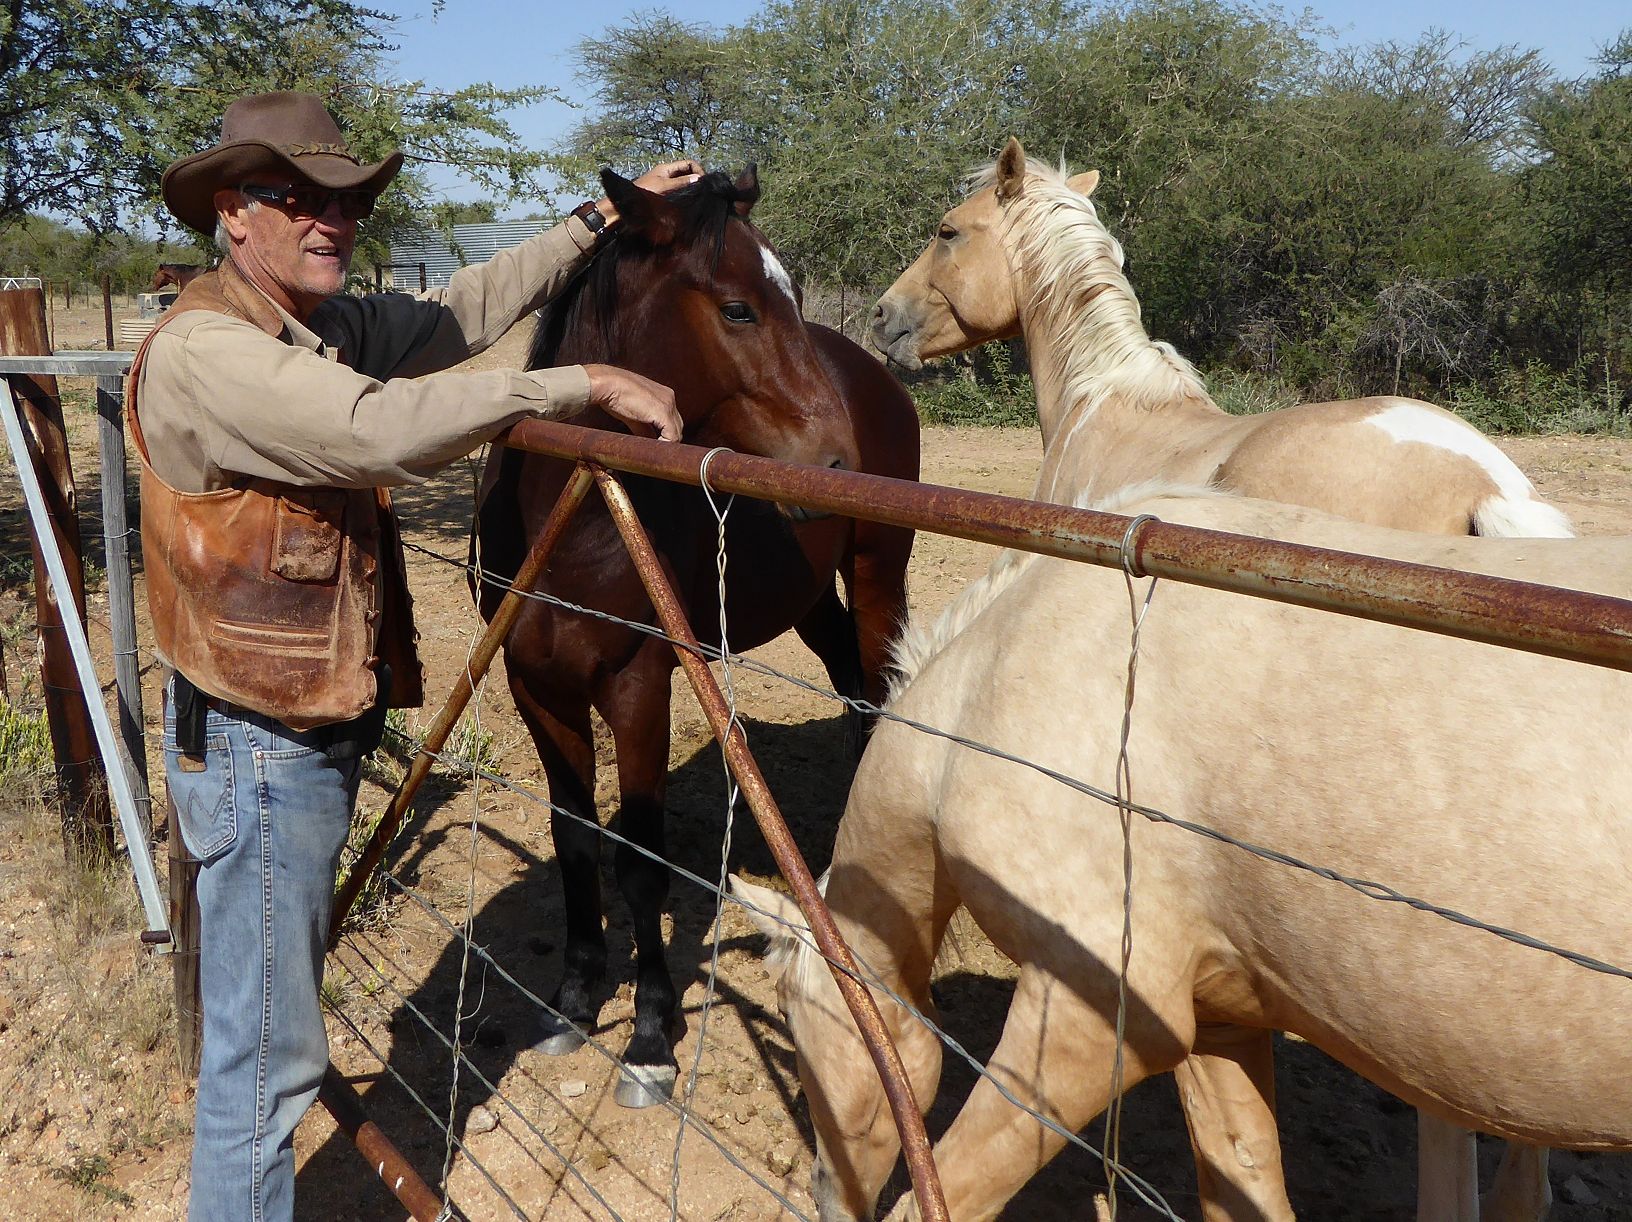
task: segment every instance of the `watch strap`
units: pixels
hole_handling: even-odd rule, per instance
[[[572,209],[571,215],[576,216],[599,241],[607,230],[607,222],[603,213],[599,210],[594,201],[587,200]]]

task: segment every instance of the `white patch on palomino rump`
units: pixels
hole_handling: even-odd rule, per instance
[[[789,299],[797,305],[797,297],[791,277],[768,244],[761,244],[760,251],[766,277],[785,293]]]
[[[1535,499],[1534,488],[1522,471],[1489,439],[1469,426],[1411,401],[1397,400],[1390,406],[1365,420],[1399,442],[1411,442],[1434,446],[1471,459],[1484,469],[1504,497],[1517,500]]]

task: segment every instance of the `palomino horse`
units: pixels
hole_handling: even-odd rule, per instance
[[[614,242],[541,318],[530,361],[533,366],[597,362],[621,365],[673,387],[690,444],[917,479],[918,422],[912,401],[878,361],[835,332],[803,322],[798,291],[766,238],[747,219],[760,190],[752,168],[736,183],[716,172],[681,192],[658,198],[609,173],[602,180],[623,217]],[[619,830],[630,840],[661,856],[670,734],[671,645],[630,628],[531,602],[504,645],[510,688],[541,757],[554,805],[552,832],[562,878],[567,926],[563,976],[550,1004],[579,1028],[593,1028],[606,976],[590,709],[595,708],[613,733],[620,790]],[[820,658],[840,693],[882,700],[891,642],[905,620],[905,573],[913,532],[835,517],[816,520],[743,497],[728,510],[726,611],[732,648],[752,647],[793,628]],[[678,1000],[666,965],[661,928],[668,869],[622,846],[615,853],[619,887],[632,913],[637,959],[636,1020],[616,1097],[628,1106],[657,1102],[671,1091],[677,1068],[670,1041]],[[717,524],[700,490],[630,477],[627,488],[702,642],[718,644]],[[491,576],[510,576],[566,483],[570,464],[513,450],[497,450],[484,473],[476,530],[481,565]],[[656,622],[654,611],[604,506],[592,499],[580,508],[538,589],[643,625]],[[549,1053],[569,1052],[583,1041],[569,1024],[551,1020],[539,1046]],[[482,613],[491,619],[501,590],[489,584],[480,591]],[[835,572],[844,577],[848,608],[835,590]]]
[[[1195,369],[1168,345],[1150,340],[1141,323],[1139,304],[1122,270],[1123,253],[1088,199],[1100,179],[1095,171],[1073,177],[1028,161],[1020,143],[1012,138],[972,196],[946,214],[931,245],[879,300],[873,326],[874,344],[904,366],[1023,332],[1031,361],[1045,452],[1035,496],[1062,503],[1081,497],[1100,498],[1151,479],[1224,488],[1241,494],[1314,507],[1346,517],[1402,529],[1454,534],[1560,536],[1571,534],[1566,517],[1537,498],[1529,480],[1492,442],[1460,419],[1430,404],[1393,396],[1311,404],[1245,417],[1230,416],[1213,403]],[[1430,1117],[1424,1124],[1422,1222],[1477,1222],[1473,1136],[1448,1133]],[[1546,1214],[1545,1154],[1514,1150],[1502,1168],[1491,1202],[1497,1222],[1521,1222]]]
[[[1621,730],[1632,684],[1627,674],[1167,581],[1158,588],[1142,630],[1128,753],[1134,802],[1614,964],[1625,965],[1632,833],[1619,802],[1632,790],[1632,753]],[[1396,903],[1386,903],[1206,837],[1135,816],[1123,1086],[1177,1067],[1198,1050],[1252,1086],[1252,1097],[1227,1102],[1273,1116],[1273,1073],[1243,1029],[1293,1031],[1412,1104],[1447,1121],[1525,1142],[1604,1151],[1632,1147],[1632,983]],[[826,898],[849,945],[886,987],[931,1015],[930,971],[953,913],[961,904],[1021,973],[989,1071],[1027,1106],[1076,1132],[1111,1102],[1124,910],[1121,826],[1115,809],[1031,770],[886,719],[874,731],[837,834]],[[926,634],[910,629],[891,711],[1113,790],[1129,653],[1129,600],[1122,573],[1049,559],[1005,557]],[[778,985],[819,1145],[812,1183],[823,1222],[868,1219],[899,1148],[879,1082],[823,962],[800,944]],[[1194,525],[1632,596],[1632,539],[1474,540],[1389,531],[1292,506],[1207,494],[1105,507]],[[1064,1143],[981,1079],[934,1151],[954,1220],[989,1219]],[[1278,1159],[1248,1167],[1228,1129],[1194,1134],[1204,1217],[1210,1222],[1291,1219]],[[880,993],[879,1001],[923,1107],[935,1097],[941,1050],[936,1036]],[[786,918],[798,912],[767,889],[738,886],[750,901]],[[910,1197],[890,1217],[918,1217]]]
[[[1103,497],[1147,479],[1216,486],[1245,495],[1306,505],[1351,518],[1399,528],[1457,534],[1562,535],[1570,533],[1562,514],[1537,499],[1527,478],[1483,435],[1447,411],[1414,400],[1386,397],[1308,404],[1246,417],[1229,416],[1213,402],[1193,367],[1166,344],[1152,342],[1142,327],[1137,299],[1122,270],[1122,249],[1100,221],[1089,196],[1099,180],[1097,171],[1072,177],[1028,161],[1019,142],[1012,138],[972,196],[946,214],[932,243],[878,301],[872,329],[874,344],[903,367],[1023,332],[1035,382],[1045,454],[1035,496],[1063,504],[1080,496]]]
[[[184,288],[207,269],[199,265],[160,262],[147,290],[154,293],[168,285],[173,285],[179,289]]]

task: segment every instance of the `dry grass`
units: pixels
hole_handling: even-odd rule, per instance
[[[0,1152],[5,1159],[42,1168],[92,1202],[119,1203],[120,1192],[101,1180],[120,1156],[149,1150],[190,1128],[185,1085],[176,1066],[171,964],[143,950],[137,941],[143,922],[127,860],[76,860],[65,854],[59,812],[47,794],[48,769],[19,777],[14,773],[0,799],[0,823],[6,830],[0,863],[0,1013],[5,1036],[0,1057]]]

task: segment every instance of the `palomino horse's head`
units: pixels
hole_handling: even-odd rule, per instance
[[[846,411],[802,319],[800,293],[767,239],[747,218],[760,193],[753,166],[734,182],[722,173],[707,173],[693,186],[660,197],[606,170],[601,181],[622,217],[612,242],[574,286],[542,314],[529,365],[604,362],[630,369],[673,388],[688,442],[823,467],[854,468],[855,442]],[[795,518],[811,516],[789,508]]]
[[[994,166],[974,176],[975,193],[944,215],[932,242],[877,302],[872,325],[872,343],[891,360],[908,369],[918,369],[924,361],[968,349],[991,340],[1015,337],[1021,330],[1021,305],[1015,291],[1016,278],[1005,236],[1013,205],[1025,195],[1028,181],[1026,155],[1019,141],[1011,137]],[[1096,170],[1067,179],[1065,185],[1086,198],[1100,181]]]
[[[877,1193],[895,1162],[901,1146],[872,1061],[822,956],[816,951],[808,923],[792,897],[731,875],[730,892],[747,905],[749,918],[770,941],[765,954],[767,968],[777,981],[778,1003],[795,1047],[798,1072],[817,1138],[811,1186],[820,1222],[856,1222],[874,1217]],[[826,875],[819,885],[826,892]]]

